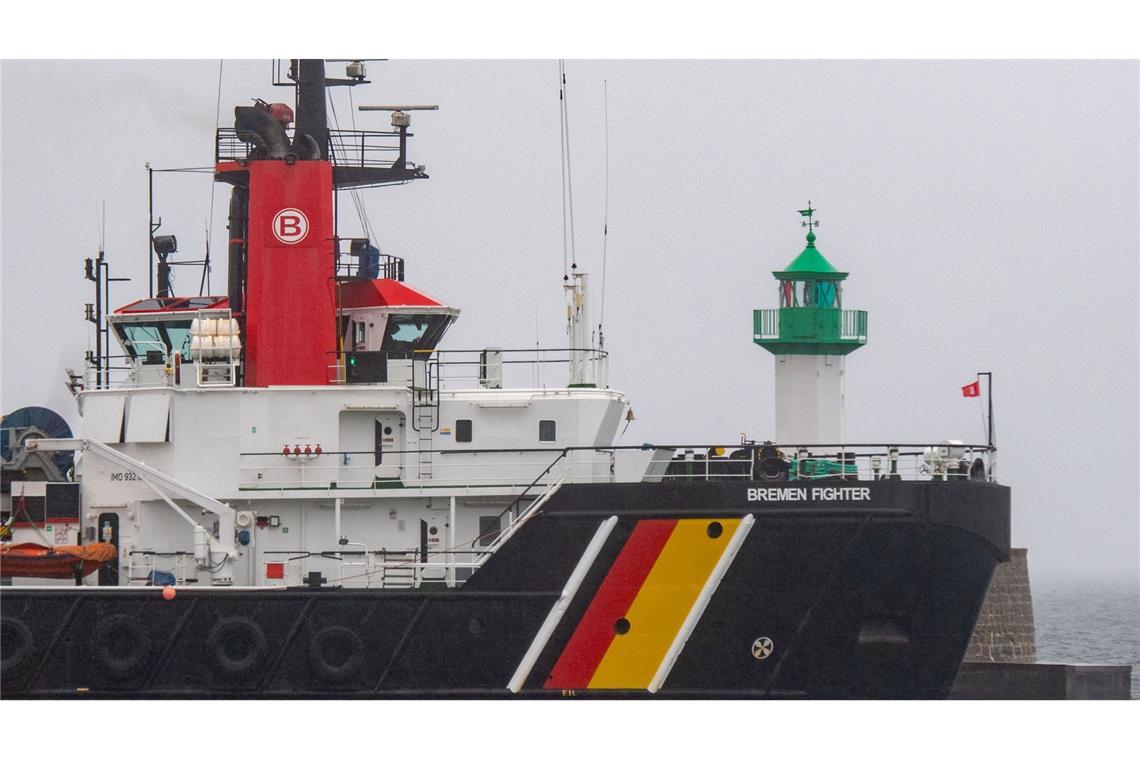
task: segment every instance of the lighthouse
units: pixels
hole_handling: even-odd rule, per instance
[[[807,228],[806,247],[784,270],[772,273],[777,282],[779,308],[754,310],[754,342],[772,353],[775,359],[775,439],[778,444],[792,446],[834,446],[845,442],[845,421],[844,376],[846,355],[864,345],[867,339],[867,311],[843,310],[843,285],[849,273],[837,270],[816,247],[814,210],[809,201],[808,208],[799,212],[806,219],[801,223]]]

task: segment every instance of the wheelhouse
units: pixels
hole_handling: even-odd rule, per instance
[[[181,361],[191,361],[192,323],[200,311],[224,309],[228,308],[228,298],[220,296],[202,296],[204,297],[151,298],[140,300],[118,309],[108,317],[108,322],[131,362],[143,365],[166,365],[179,353]]]

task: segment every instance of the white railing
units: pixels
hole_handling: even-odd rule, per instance
[[[840,338],[846,340],[855,340],[866,341],[867,337],[867,312],[856,310],[845,310],[841,312],[840,333]]]
[[[779,310],[775,309],[763,309],[754,311],[754,339],[760,340],[771,339],[778,339],[780,334],[779,327]]]
[[[566,387],[570,374],[572,360],[577,359],[583,366],[581,371],[587,384],[603,388],[608,386],[608,352],[596,349],[496,349],[481,350],[447,350],[434,352],[429,365],[441,389],[457,389],[481,387]]]
[[[836,479],[866,481],[889,479],[912,480],[995,480],[996,450],[984,445],[955,444],[948,447],[943,443],[927,445],[875,445],[781,446],[762,444],[736,448],[731,452],[727,447],[679,447],[662,478],[668,480],[810,481]]]
[[[430,459],[431,478],[419,479],[420,453],[419,449],[384,452],[384,462],[374,465],[374,452],[324,452],[305,455],[259,453],[241,455],[239,487],[246,490],[382,489],[396,487],[441,486],[464,487],[525,487],[532,484],[547,485],[562,477],[574,482],[612,482],[614,453],[603,449],[575,450],[544,474],[562,448],[525,450],[423,451]]]
[[[168,552],[140,551],[130,551],[127,558],[127,583],[134,585],[150,585],[152,571],[166,572],[173,574],[177,585],[186,585],[189,569],[188,561],[193,561],[193,553],[184,551]],[[159,566],[161,558],[163,566]]]
[[[461,586],[467,576],[475,572],[528,521],[535,516],[557,491],[567,477],[563,474],[525,504],[512,504],[518,511],[509,508],[501,515],[508,518],[508,524],[485,546],[476,546],[482,536],[438,550],[428,550],[426,558],[415,550],[373,550],[364,544],[355,542],[344,545],[337,550],[317,553],[276,550],[262,555],[261,577],[266,577],[269,563],[283,565],[283,578],[272,580],[268,585],[298,585],[303,582],[308,570],[316,567],[327,571],[329,563],[335,563],[328,582],[345,586],[384,589],[416,589],[427,583],[442,583],[449,587]],[[459,577],[462,570],[468,571],[465,577]]]
[[[241,455],[239,486],[245,490],[370,490],[425,487],[504,488],[546,487],[562,478],[566,482],[616,482],[615,459],[624,450],[645,450],[645,446],[571,447],[564,449],[507,449],[424,451],[430,461],[431,478],[419,478],[420,450],[385,451],[383,464],[373,464],[374,452],[325,452],[308,454],[254,453]],[[661,480],[763,481],[780,479],[807,481],[839,478],[864,481],[886,479],[927,480],[995,479],[996,451],[984,445],[899,445],[777,446],[769,444],[739,444],[729,447],[648,447],[671,456]]]

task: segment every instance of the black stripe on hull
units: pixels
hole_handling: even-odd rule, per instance
[[[602,520],[614,514],[620,519],[518,697],[633,698],[651,696],[645,691],[578,692],[570,696],[541,686],[636,521],[648,516],[725,517],[753,513],[756,522],[656,697],[709,698],[927,698],[944,696],[954,677],[996,563],[1008,556],[1009,490],[985,483],[870,483],[871,498],[857,503],[813,502],[770,504],[749,502],[743,485],[710,483],[566,486],[462,588],[454,591],[294,590],[181,590],[173,601],[164,601],[157,589],[3,589],[1,597],[2,698],[66,697],[233,698],[506,698],[509,681]],[[774,641],[773,653],[761,661],[752,656],[752,642],[762,635]]]

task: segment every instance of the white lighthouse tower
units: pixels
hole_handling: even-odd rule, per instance
[[[779,291],[779,308],[754,311],[754,342],[775,355],[775,432],[777,445],[793,447],[812,447],[821,454],[821,447],[834,447],[845,442],[844,364],[846,355],[865,344],[867,337],[867,312],[843,310],[843,284],[849,273],[839,271],[816,249],[813,214],[817,211],[809,203],[808,208],[800,211],[807,229],[807,246],[784,270],[773,272]]]

